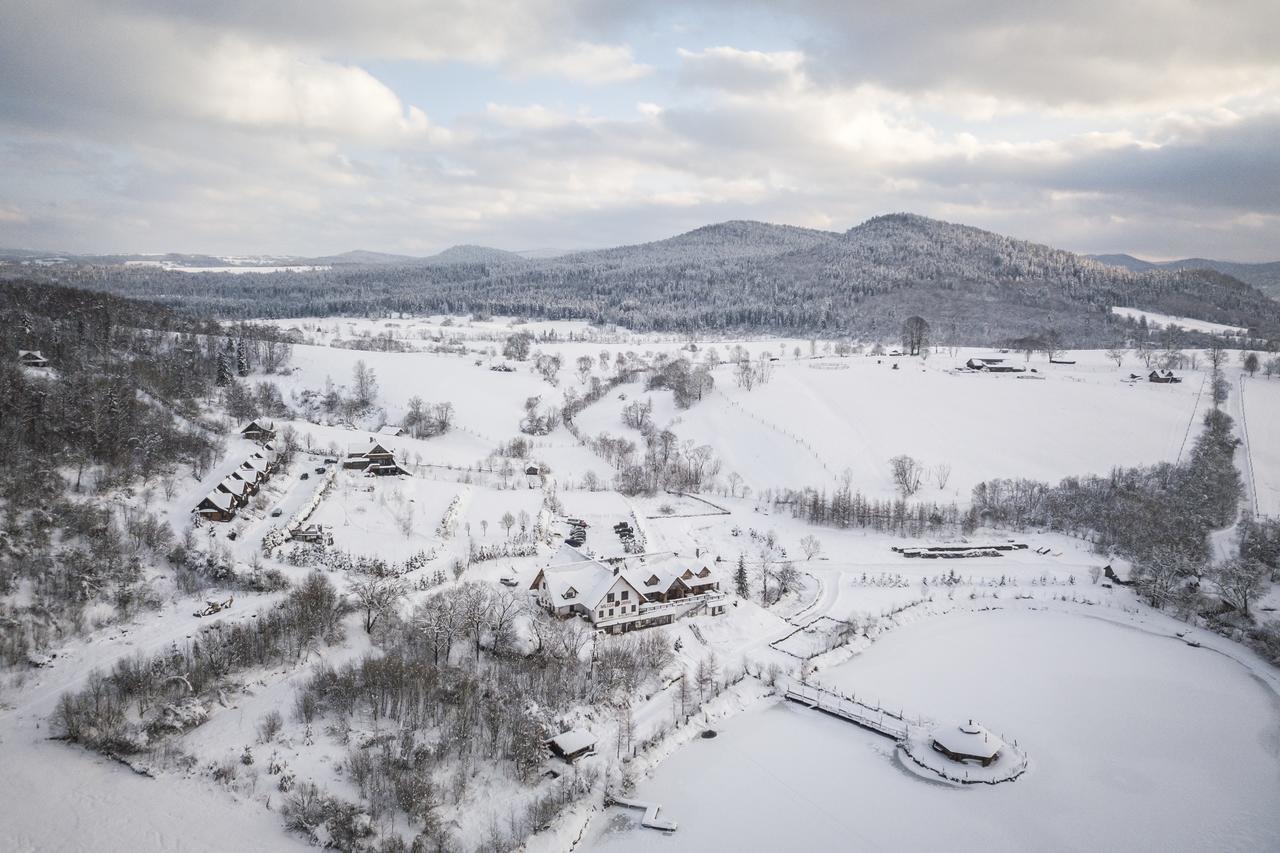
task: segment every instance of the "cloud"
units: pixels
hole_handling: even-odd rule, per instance
[[[886,210],[914,210],[1079,249],[1256,257],[1274,254],[1280,232],[1280,166],[1273,141],[1280,133],[1274,4],[1232,0],[1227,14],[1188,4],[976,0],[967,4],[839,2],[735,3],[731,28],[721,0],[675,5],[493,0],[387,0],[373,5],[339,0],[210,0],[206,2],[47,0],[32,5],[0,0],[0,243],[105,250],[327,253],[353,247],[427,252],[461,241],[512,247],[602,245],[656,238],[723,218],[754,218],[839,229]]]
[[[519,72],[527,74],[540,74],[560,76],[593,84],[604,84],[637,79],[652,72],[652,67],[635,62],[631,48],[624,45],[610,45],[579,42],[565,47],[563,51],[532,56],[516,61],[513,65]]]
[[[796,51],[772,52],[749,51],[723,46],[707,48],[701,51],[679,50],[681,61],[679,75],[681,82],[687,85],[711,88],[738,94],[757,94],[797,88],[802,82],[803,53]]]

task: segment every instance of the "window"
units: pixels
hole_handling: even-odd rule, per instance
[[[608,603],[613,603],[615,599],[615,593],[611,592],[607,594],[607,599],[606,599]]]
[[[620,594],[620,601],[627,601],[629,598],[629,591],[623,590]]]

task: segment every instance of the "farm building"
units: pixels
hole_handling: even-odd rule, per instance
[[[1152,370],[1147,378],[1149,382],[1161,384],[1167,384],[1180,383],[1182,380],[1174,375],[1172,371],[1168,370],[1161,371],[1159,370]]]
[[[405,431],[402,427],[394,425],[385,425],[378,430],[378,434],[385,436],[396,437],[404,435]]]
[[[957,762],[975,762],[984,767],[988,766],[998,758],[1005,745],[1003,741],[972,720],[960,725],[939,727],[932,734],[932,749]]]
[[[235,515],[234,498],[228,492],[216,490],[205,497],[195,508],[195,512],[206,520],[222,522],[231,521]]]
[[[273,422],[266,422],[252,421],[241,430],[242,436],[251,440],[262,442],[269,441],[275,437],[275,427]]]
[[[547,741],[547,745],[552,753],[571,764],[579,758],[587,756],[594,753],[596,739],[590,732],[580,729],[565,731]]]
[[[1009,365],[1004,358],[996,357],[971,357],[965,364],[966,367],[972,370],[988,372],[1025,372],[1025,369]]]
[[[563,545],[548,566],[538,572],[529,587],[540,604],[554,615],[565,619],[577,615],[586,618],[595,626],[610,633],[621,633],[658,624],[669,624],[681,617],[705,612],[715,616],[724,612],[725,597],[719,590],[719,580],[708,566],[690,567],[671,557],[646,566],[643,558],[610,566],[591,558],[569,545]]]
[[[18,350],[18,357],[19,364],[26,367],[41,368],[47,367],[49,363],[47,358],[44,357],[40,351]]]

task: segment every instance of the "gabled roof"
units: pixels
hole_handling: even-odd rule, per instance
[[[216,508],[223,511],[230,511],[232,508],[232,495],[228,493],[215,490],[205,497],[200,504],[207,502],[211,504]]]
[[[596,739],[589,731],[579,729],[564,732],[550,739],[547,743],[563,755],[572,755],[594,747],[596,743]]]
[[[243,495],[248,491],[250,484],[242,478],[229,476],[220,483],[218,488],[223,489],[233,495]]]
[[[29,356],[38,359],[45,360],[41,352],[41,351],[18,350],[18,355],[20,359]]]
[[[255,457],[250,457],[245,460],[241,467],[246,468],[265,474],[266,472],[266,463],[263,459]]]
[[[385,425],[378,430],[378,434],[389,436],[398,436],[402,435],[404,431],[402,427],[394,425]]]

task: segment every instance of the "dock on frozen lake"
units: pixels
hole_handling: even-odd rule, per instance
[[[845,720],[896,741],[901,741],[907,738],[909,723],[902,715],[855,699],[815,685],[791,682],[784,693],[786,699]]]
[[[662,807],[658,804],[649,802],[617,797],[613,797],[610,802],[615,805],[642,810],[644,813],[640,821],[642,826],[649,828],[667,832],[674,832],[678,827],[676,822],[662,818],[658,815]]]

